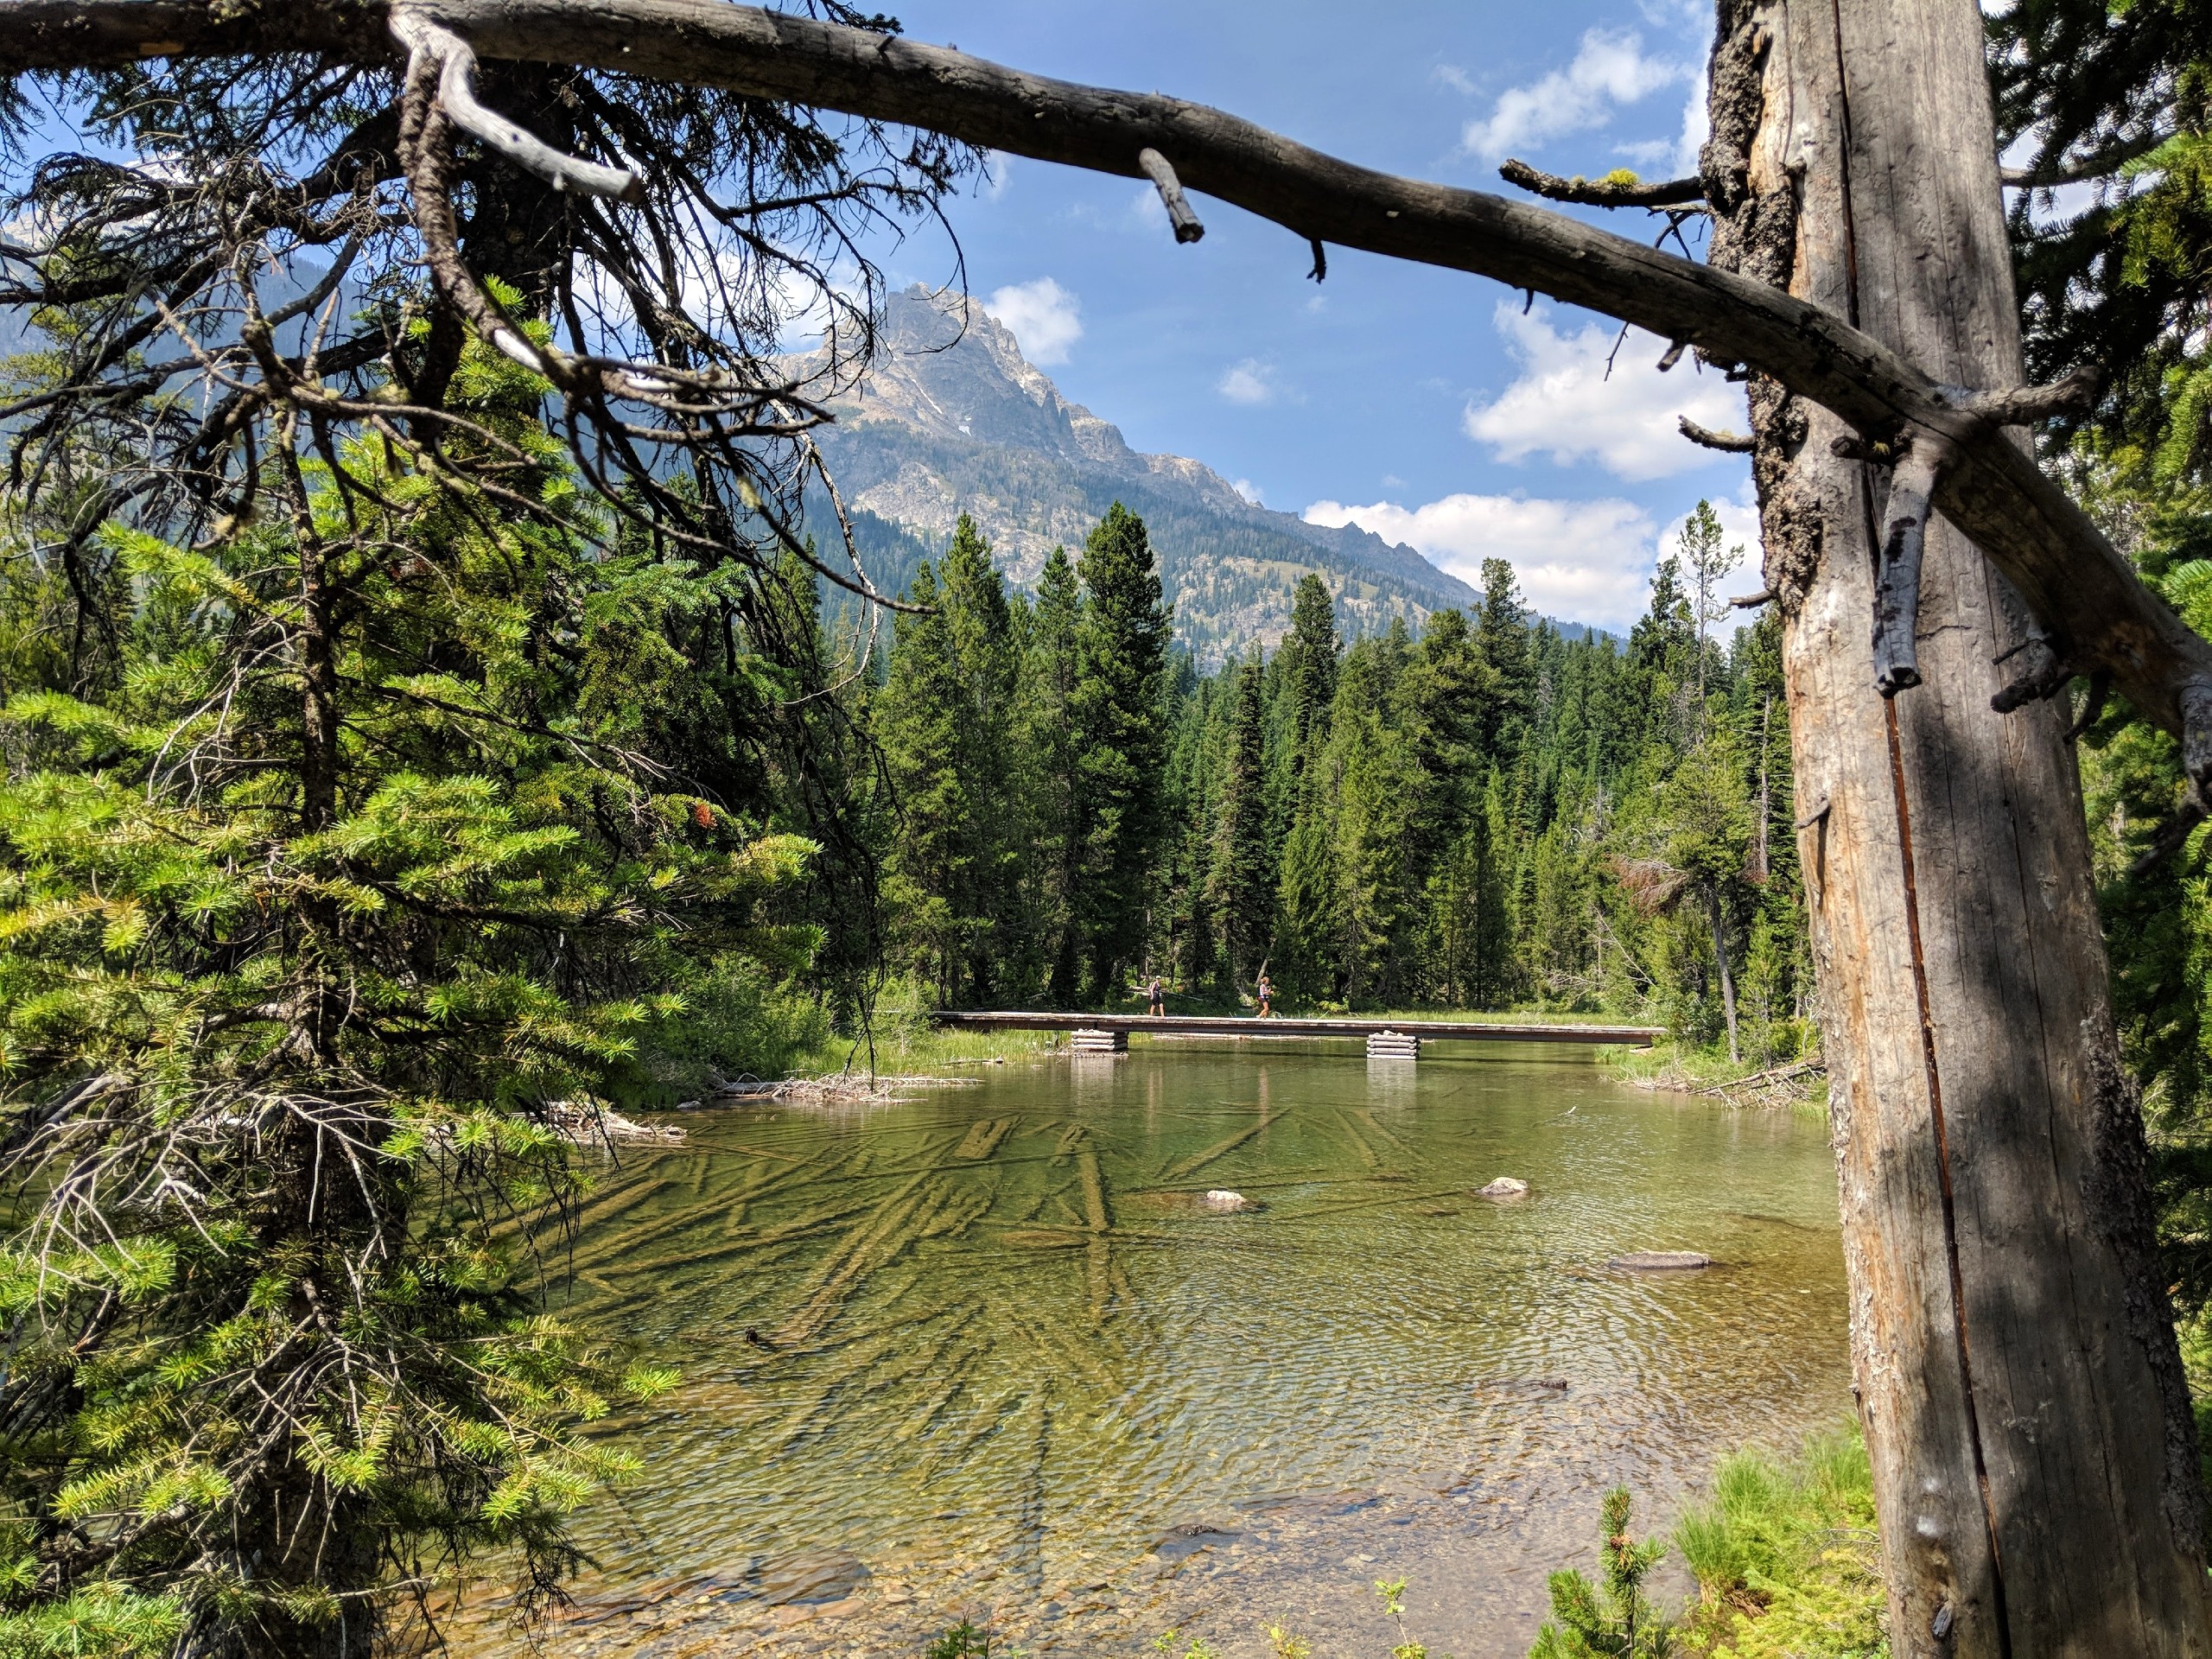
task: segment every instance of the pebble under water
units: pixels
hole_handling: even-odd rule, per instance
[[[1384,1655],[1395,1639],[1370,1584],[1408,1576],[1408,1628],[1433,1650],[1473,1659],[1524,1654],[1544,1613],[1547,1572],[1594,1559],[1599,1496],[1619,1481],[1636,1489],[1639,1528],[1664,1525],[1725,1449],[1749,1442],[1785,1448],[1849,1412],[1846,1305],[1832,1162],[1819,1119],[1641,1091],[1607,1081],[1589,1051],[1452,1046],[1414,1065],[1323,1045],[1142,1045],[1129,1054],[984,1068],[981,1084],[857,1108],[744,1106],[684,1116],[686,1145],[626,1151],[589,1199],[560,1299],[571,1316],[683,1369],[681,1389],[606,1427],[645,1458],[646,1473],[584,1514],[578,1532],[594,1560],[544,1644],[563,1655],[912,1654],[963,1617],[1027,1651],[1138,1656],[1170,1629],[1235,1655],[1265,1652],[1264,1624],[1283,1621],[1328,1655]],[[523,1653],[497,1602],[478,1601],[451,1624],[461,1652]],[[1607,1264],[1636,1251],[1698,1252],[1713,1265],[1689,1272],[1629,1273]],[[1499,1176],[1528,1182],[1525,1196],[1475,1196]]]

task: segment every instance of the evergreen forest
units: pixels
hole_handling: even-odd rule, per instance
[[[1289,632],[1271,655],[1257,647],[1206,677],[1173,643],[1142,522],[1116,505],[1072,560],[1057,551],[1033,595],[1008,592],[969,520],[907,595],[928,612],[900,618],[883,683],[862,696],[894,799],[884,823],[885,899],[893,963],[937,1006],[1117,1006],[1156,975],[1178,1008],[1249,1007],[1264,972],[1287,1008],[1541,1008],[1647,1016],[1738,1057],[1791,1058],[1810,1040],[1788,739],[1774,621],[1733,627],[1720,584],[1743,558],[1702,502],[1652,579],[1649,609],[1622,648],[1603,636],[1570,637],[1526,612],[1510,563],[1487,561],[1482,607],[1344,640],[1321,577],[1302,579]]]

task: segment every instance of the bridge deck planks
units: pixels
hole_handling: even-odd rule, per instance
[[[1513,1024],[1465,1020],[1342,1018],[1102,1014],[1027,1011],[943,1011],[931,1016],[938,1025],[956,1028],[989,1030],[1088,1030],[1180,1036],[1204,1035],[1255,1037],[1362,1038],[1385,1031],[1416,1035],[1426,1041],[1437,1039],[1648,1046],[1665,1034],[1664,1028],[1592,1024]]]

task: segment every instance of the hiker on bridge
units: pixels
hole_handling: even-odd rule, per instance
[[[1164,988],[1160,976],[1155,973],[1150,979],[1148,988],[1148,1014],[1154,1017],[1164,1016]]]
[[[1263,967],[1255,987],[1258,1006],[1256,1017],[1261,1018],[1271,1017],[1273,989],[1271,980]]]

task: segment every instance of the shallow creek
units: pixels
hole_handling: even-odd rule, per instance
[[[1789,1444],[1848,1411],[1844,1288],[1831,1160],[1820,1121],[1644,1093],[1607,1082],[1590,1052],[1452,1046],[1414,1066],[1323,1046],[1142,1045],[1129,1055],[983,1068],[982,1084],[858,1109],[746,1107],[685,1117],[687,1145],[626,1153],[590,1198],[562,1300],[570,1314],[684,1369],[681,1390],[607,1427],[646,1457],[646,1474],[586,1514],[580,1532],[596,1561],[547,1645],[562,1655],[912,1654],[962,1616],[1032,1651],[1136,1656],[1172,1627],[1236,1655],[1264,1652],[1263,1624],[1284,1620],[1329,1656],[1383,1655],[1393,1640],[1369,1585],[1406,1575],[1412,1633],[1461,1659],[1523,1654],[1544,1611],[1546,1572],[1593,1559],[1599,1495],[1617,1481],[1636,1488],[1640,1525],[1665,1522],[1729,1446]],[[1716,1262],[1701,1272],[1636,1275],[1607,1268],[1608,1257],[1633,1249],[1696,1249]],[[522,1652],[486,1605],[460,1620],[464,1653]],[[1227,1214],[1204,1206],[1208,1189],[1233,1189],[1258,1207]],[[1525,1198],[1472,1197],[1498,1175],[1528,1181]]]

